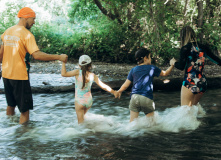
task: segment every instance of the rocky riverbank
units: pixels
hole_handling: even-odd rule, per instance
[[[65,92],[69,92],[74,91],[74,78],[64,77],[60,76],[61,70],[61,65],[62,63],[58,61],[52,62],[32,62],[30,72],[30,79],[33,93],[50,93]],[[119,89],[126,79],[129,72],[136,64],[117,64],[98,62],[93,62],[93,72],[100,77],[102,81],[109,85],[114,89]],[[183,71],[177,70],[179,69],[174,68],[171,74],[167,77],[156,77],[154,80],[154,90],[173,91],[180,90],[183,78]],[[221,88],[221,68],[216,65],[207,65],[204,70],[206,76],[208,81],[208,88],[212,89],[215,88]],[[66,66],[67,71],[79,68],[77,61],[76,62],[72,61],[67,63]],[[92,87],[92,90],[101,90],[99,86],[98,87],[95,82]],[[0,84],[1,92],[4,92],[3,88],[3,84]],[[170,66],[158,67],[165,70]]]
[[[100,76],[100,77],[104,82],[112,87],[112,88],[117,89],[121,86],[126,79],[129,72],[136,64],[117,64],[98,62],[93,62],[93,72]],[[154,90],[164,90],[169,91],[180,90],[183,78],[183,71],[177,70],[179,69],[174,68],[171,74],[167,77],[163,77],[155,78],[154,83]],[[36,62],[31,64],[31,68],[30,73],[41,74],[60,74],[61,70],[61,64],[58,60],[54,62]],[[204,70],[206,76],[208,81],[208,88],[221,88],[221,68],[216,65],[207,65]],[[57,85],[53,86],[44,82],[41,82],[46,84],[40,89],[39,87],[32,86],[34,92],[59,92],[74,91],[74,83],[69,85]],[[66,65],[67,71],[79,68],[77,61],[75,62],[68,62]],[[100,88],[94,83],[92,87],[93,90],[100,90]],[[170,66],[158,67],[165,70]]]
[[[93,72],[97,74],[104,74],[114,78],[119,76],[127,78],[126,77],[131,68],[135,67],[137,65],[135,64],[123,64],[111,63],[97,62],[93,62]],[[30,73],[34,73],[55,74],[60,74],[61,70],[61,64],[59,61],[55,61],[53,62],[37,62],[31,63],[31,68]],[[206,65],[206,66],[204,70],[204,74],[208,77],[221,77],[221,67],[220,67],[217,65]],[[172,72],[168,77],[174,78],[178,78],[183,76],[183,71],[177,70],[179,69],[174,68]],[[68,62],[66,65],[67,71],[68,71],[79,68],[78,63],[76,62]],[[165,70],[170,66],[163,66],[165,67],[159,66],[159,68]]]

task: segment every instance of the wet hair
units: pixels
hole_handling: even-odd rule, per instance
[[[140,64],[144,62],[144,57],[146,56],[148,58],[150,54],[150,51],[145,48],[141,48],[135,52],[135,58],[137,62],[137,64]]]
[[[80,65],[82,72],[83,81],[82,90],[85,86],[86,82],[86,72],[91,70],[92,68],[92,63],[89,63],[89,64],[81,66]],[[82,64],[87,63],[83,61]]]
[[[184,46],[190,42],[192,43],[195,42],[197,43],[196,35],[193,29],[189,26],[186,26],[182,28],[180,32],[181,43],[181,47],[182,47]],[[198,47],[198,44],[197,45]]]

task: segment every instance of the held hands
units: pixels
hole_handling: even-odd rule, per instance
[[[119,98],[120,99],[122,92],[116,91],[114,91],[114,94],[115,98]]]
[[[65,63],[67,62],[68,58],[69,57],[65,54],[61,54],[60,57],[60,59],[59,60]]]
[[[113,94],[116,99],[118,96],[117,90],[116,92],[115,89]]]
[[[176,61],[173,57],[170,61],[170,65],[173,66],[174,66]]]

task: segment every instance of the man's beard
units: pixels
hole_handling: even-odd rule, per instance
[[[30,26],[27,22],[26,24],[26,29],[30,30],[32,26]]]

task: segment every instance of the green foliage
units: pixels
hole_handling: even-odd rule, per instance
[[[47,24],[42,24],[40,27],[37,23],[36,27],[33,27],[32,29],[34,36],[35,34],[36,41],[41,51],[52,54],[59,54],[63,52],[63,42],[60,40],[61,36],[55,32],[55,28],[52,27]]]
[[[120,53],[119,46],[124,38],[124,34],[122,28],[118,26],[115,22],[109,22],[107,19],[105,24],[100,25],[98,25],[102,23],[99,21],[93,23],[93,26],[88,34],[85,45],[85,52],[92,56],[91,57],[95,59],[99,59],[103,61],[116,62],[116,61],[123,62],[124,57],[125,59],[125,54],[121,52]]]
[[[210,19],[211,23],[205,23],[203,27],[203,29],[205,36],[204,43],[210,44],[209,45],[213,48],[211,49],[216,49],[221,50],[221,38],[220,40],[221,34],[221,28],[219,24],[217,23],[217,19]]]
[[[134,62],[134,52],[140,47],[145,47],[150,50],[156,63],[161,64],[168,63],[172,57],[179,58],[179,32],[182,27],[188,24],[194,28],[197,34],[203,33],[203,43],[209,44],[215,49],[221,50],[221,24],[220,9],[221,3],[217,1],[204,1],[204,11],[203,24],[202,28],[198,28],[198,8],[195,0],[168,1],[148,0],[54,0],[50,1],[38,0],[34,2],[39,6],[44,7],[54,18],[50,20],[38,23],[38,19],[36,19],[37,23],[31,29],[36,38],[37,43],[42,51],[52,54],[58,54],[65,53],[70,57],[78,59],[81,54],[87,54],[91,56],[93,60],[112,62],[125,62],[129,63]],[[3,33],[5,29],[15,24],[17,19],[15,15],[23,3],[23,0],[12,4],[8,4],[7,8],[2,12],[0,12],[0,33]]]
[[[96,5],[89,0],[80,0],[82,1],[71,0],[72,4],[71,2],[71,10],[68,14],[70,18],[71,16],[70,22],[74,23],[79,20],[81,21],[84,20],[88,20],[96,18],[98,13],[99,13],[99,10]]]
[[[3,9],[1,13],[0,11],[0,18],[1,16],[0,23],[0,34],[1,34],[8,28],[16,24],[17,17],[16,19],[17,12],[19,9],[20,5],[19,5],[12,3],[7,3],[7,5],[8,7]]]

